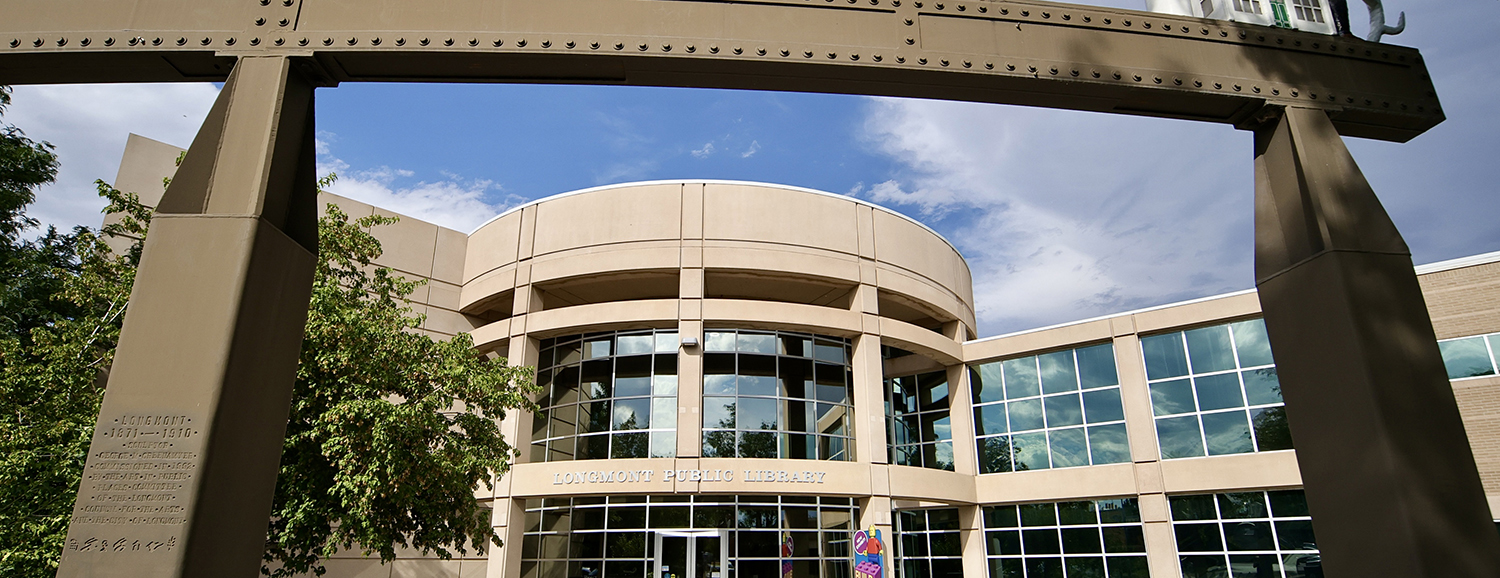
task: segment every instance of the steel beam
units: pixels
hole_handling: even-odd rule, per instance
[[[189,0],[0,0],[0,84],[222,80],[236,56],[314,57],[333,81],[517,82],[737,88],[898,96],[1013,104],[1226,123],[1241,126],[1266,104],[1325,108],[1343,135],[1407,141],[1444,119],[1421,55],[1413,49],[1304,32],[1155,13],[1039,1],[939,0],[428,0],[235,0],[224,2]]]
[[[300,78],[287,58],[246,58],[234,69],[157,210],[139,269],[59,567],[60,578],[252,577],[258,575],[308,304],[316,250],[312,85]]]
[[[1396,576],[1405,578],[1500,577],[1500,538],[1497,534],[1407,247],[1323,110],[1291,108],[1273,116],[1255,135],[1257,285],[1324,568],[1329,578]]]

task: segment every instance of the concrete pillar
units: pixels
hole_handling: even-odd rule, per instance
[[[853,340],[854,407],[853,434],[855,438],[855,456],[858,461],[866,463],[885,464],[888,460],[883,392],[883,368],[880,352],[880,336],[864,332]]]
[[[988,576],[987,560],[984,533],[984,526],[981,506],[974,505],[958,507],[963,572],[965,576],[984,577]]]
[[[969,373],[966,365],[960,364],[946,368],[949,389],[950,411],[950,430],[954,455],[954,471],[960,474],[977,475],[977,456]]]
[[[309,299],[317,244],[312,86],[285,57],[245,57],[237,63],[157,209],[138,272],[58,572],[59,577],[258,577]],[[140,472],[145,479],[117,480],[107,472]]]
[[[679,320],[678,325],[679,339],[695,339],[699,345],[678,348],[678,398],[677,447],[676,456],[694,458],[702,456],[702,414],[704,330],[702,309],[705,292],[705,279],[703,239],[704,184],[687,184],[682,191],[682,244],[680,258]]]
[[[1500,536],[1495,529],[1407,247],[1323,110],[1288,107],[1255,132],[1257,284],[1324,567],[1328,578],[1395,576],[1419,578],[1500,576]]]

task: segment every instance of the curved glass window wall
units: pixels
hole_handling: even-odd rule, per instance
[[[1112,344],[1105,344],[977,365],[971,368],[971,383],[980,473],[992,473],[1130,462],[1130,457],[1118,378]]]
[[[677,357],[678,335],[675,329],[608,332],[545,339],[541,341],[537,382],[547,394],[537,404],[542,407],[533,420],[532,462],[619,458],[674,457],[677,420]]]
[[[859,509],[847,498],[783,496],[756,496],[674,495],[555,498],[527,500],[522,555],[521,578],[653,577],[653,561],[657,560],[655,533],[722,530],[727,539],[726,578],[780,578],[782,537],[791,537],[793,575],[802,578],[845,578],[852,575],[852,531],[859,518]],[[700,575],[710,576],[712,564],[699,563]],[[662,552],[664,565],[674,552]],[[718,548],[704,547],[716,558]],[[683,576],[681,569],[669,571],[675,576]]]
[[[913,466],[954,471],[954,464],[948,379],[946,371],[936,371],[922,374],[887,379],[884,390],[887,419],[887,433],[891,464]]]
[[[849,364],[851,347],[847,339],[788,332],[737,330],[707,330],[704,343],[703,457],[777,458],[852,461],[852,374]]]

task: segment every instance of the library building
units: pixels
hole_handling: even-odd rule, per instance
[[[937,233],[906,215],[851,197],[777,184],[687,180],[620,184],[565,193],[517,206],[467,234],[408,217],[374,231],[385,247],[379,264],[428,282],[411,299],[426,332],[439,339],[467,331],[479,349],[536,369],[538,413],[507,416],[502,427],[521,454],[493,491],[479,486],[505,545],[464,559],[440,560],[412,552],[387,565],[352,551],[327,560],[328,578],[886,578],[1098,578],[1321,578],[1321,562],[1256,292],[1249,290],[997,336],[977,336],[971,272],[959,250]],[[1416,268],[1494,518],[1500,514],[1500,251]],[[132,135],[115,185],[153,205],[180,149]],[[391,211],[327,194],[352,217]]]

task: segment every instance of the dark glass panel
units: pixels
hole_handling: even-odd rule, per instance
[[[1309,512],[1303,491],[1299,490],[1268,491],[1268,495],[1271,511],[1275,517],[1289,517],[1308,516]]]
[[[1043,526],[1048,526],[1057,525],[1057,518],[1054,504],[1050,503],[1041,503],[1037,504],[1023,504],[1018,507],[1022,527]]]
[[[810,357],[811,353],[811,340],[805,337],[794,335],[783,334],[779,336],[780,340],[779,353],[789,356],[798,357]]]
[[[1191,366],[1194,373],[1204,373],[1232,369],[1236,366],[1227,328],[1223,326],[1215,326],[1186,331],[1185,333]]]
[[[981,473],[995,473],[1012,471],[1011,451],[1008,436],[999,436],[995,437],[977,439],[979,453],[978,457]]]
[[[936,371],[916,376],[920,407],[922,411],[940,410],[949,408],[947,375],[945,371]]]
[[[1021,551],[1020,532],[1012,530],[1004,531],[991,531],[986,533],[987,541],[987,547],[989,555],[1021,555]]]
[[[815,344],[815,359],[822,361],[839,364],[846,364],[846,348],[842,343],[818,339]]]
[[[907,533],[900,536],[903,557],[921,557],[930,555],[928,548],[927,535],[920,533]]]
[[[1144,556],[1133,556],[1131,557],[1109,557],[1106,562],[1109,578],[1150,578],[1148,559]]]
[[[1040,382],[1044,393],[1058,393],[1078,390],[1078,377],[1074,363],[1073,352],[1069,350],[1045,354],[1038,356]]]
[[[1005,411],[1005,405],[999,403],[975,407],[975,420],[976,434],[981,435],[1007,433],[1007,427]]]
[[[618,399],[614,401],[612,425],[614,430],[629,430],[650,429],[650,418],[651,398],[643,398]]]
[[[646,551],[646,532],[608,532],[606,540],[606,555],[610,558],[644,558]]]
[[[1270,522],[1255,522],[1244,521],[1240,522],[1227,522],[1223,524],[1223,529],[1227,550],[1234,551],[1249,551],[1270,550],[1275,548],[1274,540]]]
[[[703,457],[735,457],[736,453],[735,449],[737,438],[735,431],[704,431]]]
[[[678,359],[676,354],[658,354],[654,356],[654,373],[657,375],[677,375]]]
[[[1002,364],[1007,399],[1013,399],[1038,395],[1040,391],[1040,386],[1035,357],[1027,357],[1018,359],[1006,360]]]
[[[694,506],[693,511],[693,528],[734,528],[735,510],[733,506]]]
[[[1063,578],[1064,574],[1062,558],[1027,558],[1025,561],[1027,578]]]
[[[1070,502],[1061,502],[1057,504],[1058,517],[1060,525],[1073,525],[1098,524],[1098,518],[1094,501],[1072,501]]]
[[[604,540],[605,534],[601,532],[577,532],[570,534],[572,543],[569,557],[576,558],[602,558],[604,554]]]
[[[1208,523],[1204,524],[1173,524],[1177,547],[1180,552],[1205,552],[1222,551],[1223,547],[1218,524]]]
[[[1116,523],[1129,523],[1141,521],[1137,501],[1134,497],[1106,500],[1098,500],[1096,503],[1101,523],[1107,524]]]
[[[690,515],[690,509],[685,506],[676,507],[662,506],[658,506],[650,508],[650,528],[687,528],[691,526]]]
[[[928,530],[958,530],[960,527],[957,509],[933,509],[927,511],[928,516]]]
[[[1121,526],[1105,527],[1101,529],[1101,533],[1106,553],[1144,553],[1146,548],[1143,535],[1143,528],[1137,524],[1129,526]]]
[[[1199,409],[1203,411],[1245,406],[1237,373],[1226,373],[1211,376],[1198,377],[1193,380],[1195,384]]]
[[[578,459],[607,459],[609,454],[609,444],[610,436],[607,434],[597,434],[599,435],[580,436],[577,440],[578,447],[577,450]]]
[[[609,529],[637,529],[646,527],[647,507],[613,506],[607,508]]]
[[[1259,405],[1283,402],[1276,368],[1270,367],[1242,372],[1241,375],[1244,381],[1248,405]]]
[[[1065,559],[1068,578],[1105,578],[1105,566],[1103,557],[1071,557]]]
[[[739,437],[739,457],[746,458],[777,458],[777,441],[775,432],[742,432]]]
[[[1215,496],[1218,502],[1220,516],[1223,519],[1263,518],[1269,517],[1264,494],[1260,492],[1244,492],[1240,493],[1226,493]]]
[[[581,382],[581,389],[585,398],[595,400],[608,398],[612,396],[612,387],[611,378],[612,364],[610,359],[602,359],[589,361],[582,363]]]
[[[1271,407],[1251,410],[1251,419],[1257,444],[1258,451],[1269,451],[1293,449],[1293,443],[1286,417],[1284,406]]]
[[[569,437],[548,441],[549,461],[566,461],[575,459],[576,442],[576,438]]]
[[[649,456],[649,433],[630,433],[626,434],[614,434],[610,456],[615,459],[634,458],[644,458]]]
[[[985,525],[988,528],[1013,528],[1018,526],[1016,506],[995,506],[984,508],[983,512]]]
[[[813,376],[813,366],[811,360],[782,358],[778,361],[780,365],[779,372],[782,394],[792,398],[812,398],[815,393],[812,388]]]
[[[963,578],[962,563],[962,559],[935,559],[931,561],[931,576],[934,578]]]
[[[738,539],[738,556],[743,557],[779,557],[780,553],[779,548],[780,543],[779,532],[771,531],[746,531],[742,530],[735,533]]]
[[[801,434],[782,434],[782,457],[789,459],[817,459],[816,436]]]
[[[786,527],[796,529],[818,529],[818,520],[817,509],[813,507],[805,507],[783,506],[782,511],[784,518]]]
[[[611,427],[611,402],[606,400],[580,404],[579,428],[581,433],[588,432],[608,432]]]
[[[1170,334],[1145,337],[1141,339],[1141,343],[1147,371],[1148,379],[1153,380],[1170,378],[1188,375],[1187,360],[1183,346],[1181,333]]]
[[[1279,548],[1283,550],[1316,550],[1316,540],[1310,520],[1289,520],[1285,521],[1275,521],[1275,527]]]
[[[960,534],[957,532],[940,532],[929,534],[931,556],[961,556],[961,545]]]
[[[1073,554],[1102,553],[1100,533],[1099,528],[1065,528],[1061,530],[1063,549],[1064,553]]]
[[[850,534],[847,532],[831,532],[825,531],[821,533],[822,539],[823,557],[828,558],[842,558],[850,556]]]
[[[989,560],[989,574],[988,578],[1024,578],[1024,564],[1023,560],[1014,558],[998,559],[993,558]]]
[[[577,364],[556,370],[553,375],[553,403],[569,403],[578,400],[578,387],[580,376],[580,368]]]
[[[1226,563],[1225,556],[1221,555],[1211,556],[1181,556],[1180,561],[1182,573],[1182,578],[1229,578]]]
[[[1169,498],[1171,517],[1173,521],[1212,520],[1217,519],[1217,515],[1213,495],[1194,495],[1192,496],[1173,496]]]
[[[704,373],[708,375],[722,375],[735,374],[735,354],[729,353],[706,353],[704,356]]]

